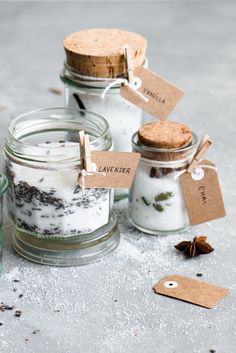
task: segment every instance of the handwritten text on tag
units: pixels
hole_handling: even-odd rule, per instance
[[[91,151],[91,157],[92,161],[96,166],[96,170],[97,174],[92,174],[84,177],[84,188],[128,188],[131,186],[136,170],[140,155],[139,153],[125,152],[98,151],[97,151]]]
[[[171,112],[184,93],[178,88],[171,83],[167,81],[151,71],[143,67],[135,68],[134,76],[140,79],[141,85],[137,90],[149,101],[146,101],[139,96],[129,85],[121,86],[121,96],[130,101],[152,115],[163,120],[165,120]]]
[[[223,200],[219,183],[217,173],[215,166],[212,162],[206,160],[202,160],[198,165],[192,172],[186,172],[180,176],[180,181],[188,214],[191,225],[195,225],[219,218],[226,216]]]

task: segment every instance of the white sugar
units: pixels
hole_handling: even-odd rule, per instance
[[[189,223],[187,212],[183,198],[182,191],[180,186],[179,179],[175,177],[177,173],[173,172],[166,175],[162,175],[160,178],[150,177],[150,173],[151,167],[140,163],[136,173],[132,188],[130,192],[130,203],[129,210],[130,216],[134,224],[143,229],[147,229],[149,232],[164,231],[174,231],[179,230],[187,226]]]
[[[78,171],[76,168],[42,169],[37,169],[12,162],[8,163],[8,174],[12,175],[13,180],[9,190],[9,209],[14,222],[17,227],[23,230],[33,232],[38,236],[71,236],[94,231],[99,228],[108,223],[109,217],[111,198],[111,191],[104,189],[90,189],[82,190],[77,184]],[[62,142],[57,144],[63,151]],[[48,149],[50,152],[50,144],[48,144]],[[63,145],[67,146],[67,143],[63,143]],[[55,149],[55,142],[53,146]]]

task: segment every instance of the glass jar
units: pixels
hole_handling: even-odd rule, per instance
[[[132,136],[139,128],[142,124],[143,114],[143,110],[122,97],[120,94],[120,84],[116,85],[108,90],[104,98],[102,98],[102,94],[107,86],[116,80],[102,78],[98,80],[94,81],[94,78],[85,78],[77,73],[65,63],[60,77],[64,84],[65,88],[65,105],[73,109],[86,109],[95,111],[106,119],[109,124],[115,151],[120,151],[127,152],[131,151],[131,145],[130,141]],[[115,190],[116,200],[118,200],[128,196],[128,190],[122,189]],[[147,65],[145,62],[145,68]]]
[[[114,149],[118,151],[131,151],[131,146],[130,141],[133,134],[140,126],[142,118],[142,110],[120,96],[120,85],[127,76],[127,65],[125,55],[125,47],[128,47],[134,69],[142,65],[147,66],[145,55],[147,47],[147,41],[145,37],[136,33],[118,29],[106,28],[93,28],[69,34],[64,40],[63,44],[66,56],[66,60],[61,74],[61,78],[65,85],[65,95],[66,105],[72,108],[88,109],[96,112],[104,117],[109,123],[114,144]],[[110,84],[115,85],[110,87],[103,100],[101,95]]]
[[[137,133],[132,138],[133,151],[141,153],[141,157],[129,195],[129,216],[133,225],[140,230],[146,233],[155,234],[161,234],[172,233],[183,231],[189,226],[189,220],[180,184],[179,177],[181,173],[183,173],[197,148],[197,138],[195,134],[192,135],[192,142],[186,147],[175,149],[162,149],[151,147],[144,145],[140,142]]]
[[[92,110],[100,114],[108,121],[110,128],[114,144],[114,150],[119,151],[127,152],[131,151],[131,138],[137,129],[142,125],[143,110],[121,97],[120,90],[121,84],[125,82],[128,75],[128,71],[127,56],[130,56],[134,70],[141,66],[147,67],[147,62],[145,58],[147,46],[147,39],[138,33],[111,28],[91,28],[72,33],[65,37],[63,41],[66,57],[64,67],[61,73],[61,79],[65,86],[65,105],[71,108],[76,108]],[[115,191],[116,199],[117,200],[127,196],[129,190],[121,189]]]
[[[3,197],[6,190],[7,190],[8,184],[7,178],[3,175],[0,174],[0,271],[1,273],[2,265],[2,256],[3,238],[2,230],[3,218]]]
[[[94,261],[109,253],[116,248],[119,242],[119,236],[116,217],[112,211],[113,199],[113,189],[88,189],[82,190],[77,184],[77,178],[80,166],[79,131],[84,130],[90,137],[90,144],[91,150],[110,150],[112,146],[112,141],[108,125],[104,118],[90,111],[74,110],[63,108],[53,108],[34,111],[20,116],[10,124],[5,145],[6,174],[9,180],[8,203],[8,209],[13,225],[13,246],[18,253],[30,260],[45,264],[60,265],[79,265]]]

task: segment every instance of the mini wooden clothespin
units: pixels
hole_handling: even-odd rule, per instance
[[[124,54],[126,62],[126,66],[127,72],[128,82],[132,85],[134,82],[134,70],[132,56],[131,54],[131,50],[130,46],[126,45],[124,47]]]
[[[192,172],[197,166],[200,161],[205,153],[206,153],[207,149],[211,146],[212,142],[209,137],[208,135],[204,135],[197,149],[197,150],[194,155],[192,160],[189,165],[187,169],[188,172]]]
[[[84,131],[79,131],[79,135],[80,151],[80,168],[81,170],[84,169]]]
[[[85,169],[88,173],[91,169],[92,162],[91,159],[91,152],[89,142],[89,136],[84,134],[84,131],[80,131],[79,133],[80,149],[80,156],[81,166],[81,170]]]
[[[85,135],[84,138],[84,157],[85,167],[84,169],[89,172],[90,171],[91,171],[92,162],[91,159],[91,152],[89,142],[89,135]]]

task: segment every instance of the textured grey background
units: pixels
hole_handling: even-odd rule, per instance
[[[40,107],[63,105],[63,97],[54,95],[48,91],[49,87],[62,87],[58,77],[64,57],[62,46],[62,38],[70,32],[89,27],[116,27],[136,31],[145,35],[149,41],[148,53],[150,68],[182,87],[187,92],[169,119],[180,120],[188,124],[199,134],[208,133],[215,142],[208,154],[217,164],[227,211],[227,217],[192,229],[184,234],[165,237],[148,236],[134,230],[128,223],[126,200],[116,205],[122,237],[119,249],[110,257],[94,264],[78,268],[50,268],[27,262],[14,254],[10,246],[10,222],[5,218],[4,270],[0,280],[0,302],[16,306],[23,311],[22,318],[16,318],[12,311],[0,312],[0,353],[7,353],[93,353],[144,353],[206,353],[213,349],[220,353],[236,352],[235,312],[236,268],[235,166],[236,126],[235,122],[236,100],[236,51],[235,44],[236,22],[236,4],[232,2],[178,2],[112,2],[101,3],[46,3],[0,2],[0,89],[1,149],[9,121],[18,114]],[[203,273],[203,280],[230,288],[231,294],[215,308],[210,310],[153,294],[152,285],[166,275],[177,273],[195,278],[198,272]],[[189,239],[194,235],[205,233],[216,249],[212,254],[187,261],[172,246],[184,238]],[[33,335],[35,329],[41,330]]]

